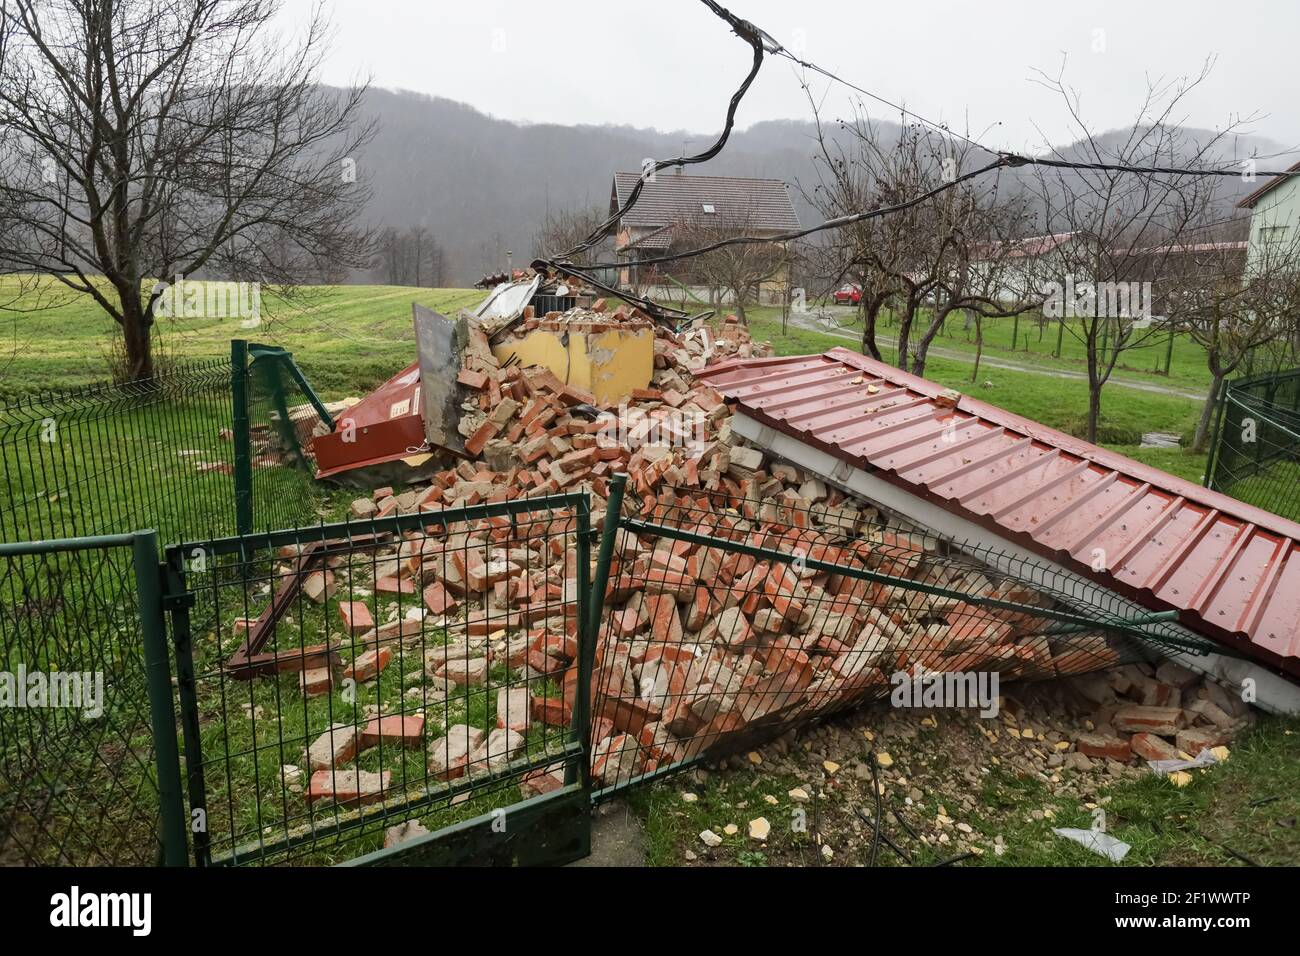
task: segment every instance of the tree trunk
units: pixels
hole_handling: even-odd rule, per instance
[[[916,297],[909,295],[906,304],[906,312],[900,321],[897,339],[897,367],[904,371],[909,371],[909,362],[910,334],[919,304]]]
[[[1217,402],[1225,373],[1215,373],[1212,378],[1212,383],[1194,435],[1193,444],[1193,450],[1198,453],[1204,453],[1208,444],[1209,432],[1217,406]]]
[[[128,297],[122,302],[122,328],[126,361],[125,373],[129,381],[139,381],[152,378],[154,374],[150,329],[152,320],[145,315],[138,298]]]
[[[1097,440],[1101,410],[1101,383],[1095,384],[1090,382],[1087,424],[1087,440],[1095,444]]]
[[[863,310],[862,352],[879,361],[883,361],[876,339],[876,332],[878,317],[882,302],[869,302],[862,298]]]

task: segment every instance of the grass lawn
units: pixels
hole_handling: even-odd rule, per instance
[[[369,286],[330,286],[309,288],[301,301],[287,302],[267,293],[263,296],[260,326],[242,329],[239,319],[158,319],[157,351],[163,362],[229,357],[229,341],[235,337],[291,349],[317,389],[332,398],[365,391],[415,359],[411,304],[418,303],[449,315],[480,302],[484,293],[478,290]],[[40,389],[76,386],[106,379],[107,358],[117,327],[88,297],[50,291],[58,306],[44,311],[0,312],[0,401]],[[15,280],[0,278],[0,302],[5,301],[6,284],[12,288]]]
[[[1082,327],[1077,321],[1062,325],[1052,320],[1041,322],[1032,314],[1019,317],[985,319],[983,356],[989,359],[1000,359],[1058,369],[1086,372],[1086,352]],[[1181,333],[1174,334],[1172,354],[1169,350],[1169,336],[1165,331],[1148,335],[1139,330],[1134,336],[1141,344],[1122,352],[1114,374],[1119,378],[1142,379],[1192,391],[1208,391],[1211,379],[1206,362],[1205,350],[1188,335]],[[965,330],[963,318],[950,318],[933,343],[934,347],[966,353],[973,358],[976,352],[974,327]],[[887,357],[892,357],[898,329],[893,317],[887,310],[878,321],[878,338]],[[841,319],[837,313],[835,320],[846,331],[861,331],[861,322],[846,315]],[[1167,359],[1170,365],[1168,374],[1163,373]],[[773,313],[779,317],[779,309],[768,309]],[[929,320],[923,312],[921,323]],[[1055,356],[1059,342],[1060,356]]]

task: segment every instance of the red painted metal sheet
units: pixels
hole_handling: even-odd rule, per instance
[[[314,439],[312,446],[318,466],[317,478],[327,478],[396,461],[427,449],[421,413],[419,363],[413,363],[338,417],[335,432]]]
[[[957,513],[1153,608],[1178,610],[1183,624],[1269,665],[1300,676],[1300,525],[965,395],[951,408],[936,400],[944,387],[843,348],[822,355],[725,362],[697,373],[751,417]]]

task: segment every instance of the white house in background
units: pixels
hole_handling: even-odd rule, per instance
[[[1247,256],[1247,266],[1258,260],[1266,248],[1300,248],[1300,176],[1272,177],[1237,204],[1239,208],[1251,210],[1251,220]],[[1300,173],[1300,161],[1290,167],[1288,172]]]
[[[1062,258],[1062,252],[1074,240],[1075,232],[1065,232],[1019,239],[975,244],[971,251],[971,270],[986,281],[992,272],[997,270],[995,298],[1005,304],[1015,303],[1043,292],[1045,283],[1052,280],[1063,282],[1066,270]]]

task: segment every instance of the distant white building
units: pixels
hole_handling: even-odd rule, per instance
[[[1247,256],[1247,268],[1262,257],[1268,247],[1274,250],[1300,247],[1300,176],[1272,177],[1260,187],[1239,202],[1237,207],[1250,210],[1251,220]],[[1300,161],[1289,168],[1288,172],[1300,173]]]

